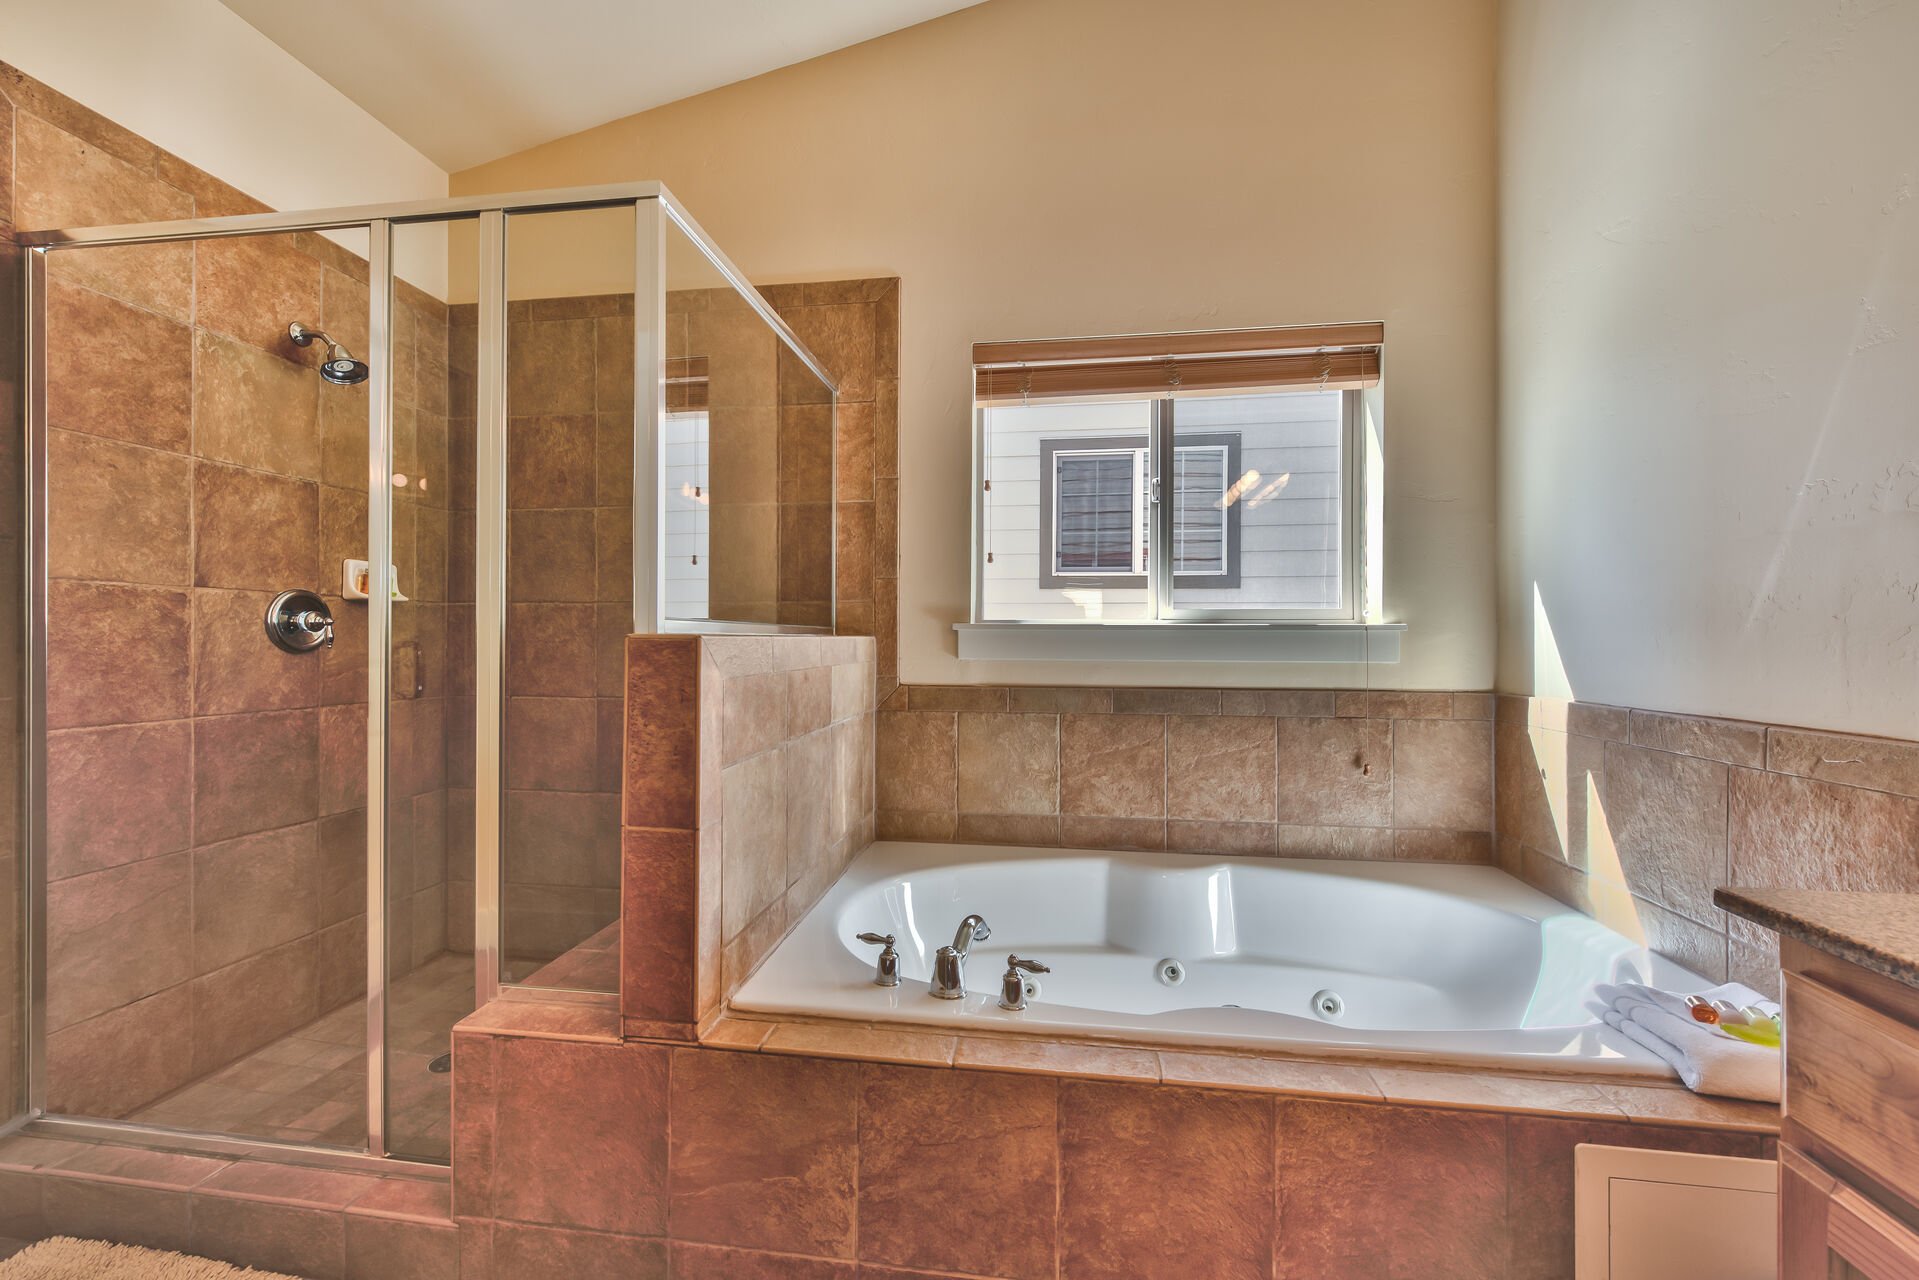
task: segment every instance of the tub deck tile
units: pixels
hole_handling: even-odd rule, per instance
[[[758,1051],[778,1024],[733,1018],[720,1018],[698,1038],[703,1047]]]
[[[1371,1073],[1363,1067],[1273,1058],[1160,1051],[1158,1056],[1161,1079],[1166,1083],[1250,1091],[1354,1099],[1382,1099],[1385,1095]]]
[[[1610,1102],[1637,1123],[1709,1128],[1775,1135],[1779,1130],[1780,1108],[1770,1104],[1698,1095],[1678,1086],[1601,1084],[1597,1086]]]
[[[958,1037],[900,1030],[808,1023],[778,1023],[760,1046],[763,1052],[771,1053],[925,1066],[952,1066]]]
[[[1112,1080],[1460,1110],[1553,1116],[1602,1122],[1624,1121],[1770,1135],[1778,1133],[1779,1111],[1776,1106],[1695,1095],[1674,1084],[1518,1075],[1442,1064],[1414,1067],[1296,1056],[1169,1049],[985,1034],[956,1036],[889,1026],[817,1022],[767,1022],[722,1017],[710,1027],[701,1047],[786,1055],[1043,1075],[1063,1079]]]
[[[1158,1055],[1152,1051],[1114,1046],[1100,1046],[1009,1038],[961,1037],[954,1063],[957,1067],[1012,1072],[1030,1072],[1068,1078],[1156,1083],[1161,1079]]]
[[[1592,1083],[1575,1080],[1554,1080],[1480,1073],[1372,1068],[1371,1077],[1388,1101],[1429,1107],[1535,1113],[1580,1117],[1620,1118],[1625,1113]]]

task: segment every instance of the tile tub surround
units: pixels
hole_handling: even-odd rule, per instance
[[[1711,899],[1719,886],[1919,894],[1919,742],[1828,733],[1778,725],[1504,695],[1498,702],[1497,744],[1499,861],[1506,870],[1715,980],[1735,979],[1776,996],[1778,984],[1777,936],[1768,928],[1724,913]]]
[[[318,236],[281,236],[52,255],[48,298],[50,507],[48,771],[49,1103],[57,1110],[117,1116],[224,1065],[359,993],[364,981],[364,611],[337,599],[339,560],[365,544],[365,389],[327,386],[283,333],[293,319],[325,326],[358,352],[366,346],[365,262]],[[264,206],[14,71],[0,67],[10,200],[4,227],[53,227],[260,211]],[[415,641],[427,681],[420,698],[395,705],[395,967],[400,973],[445,949],[442,747],[444,598],[430,584],[438,574],[418,575],[396,628]],[[404,340],[395,372],[396,423],[413,473],[432,482],[396,495],[396,559],[407,566],[444,562],[444,305],[401,283],[395,323]],[[298,585],[327,593],[340,628],[337,649],[321,655],[285,655],[266,644],[259,621],[271,592]],[[143,1049],[107,1072],[113,1045]]]
[[[580,1276],[980,1277],[1007,1280],[1310,1276],[1318,1280],[1383,1276],[1557,1278],[1570,1274],[1572,1150],[1581,1141],[1760,1157],[1770,1150],[1774,1113],[1725,1125],[1662,1122],[1657,1106],[1630,1095],[1675,1092],[1644,1087],[1601,1098],[1592,1086],[1097,1046],[724,1021],[702,1046],[616,1040],[610,1018],[594,1029],[576,1010],[547,1023],[532,1005],[513,1012],[519,1035],[489,1017],[490,1005],[456,1034],[454,1200],[467,1276],[519,1280],[564,1255]]]
[[[626,712],[621,1005],[629,1034],[693,1039],[696,1025],[714,1011],[874,838],[874,641],[868,637],[767,636],[630,636],[626,642]]]
[[[878,815],[880,838],[1228,854],[1493,862],[1493,695],[1431,691],[1153,689],[1078,687],[900,686],[879,712]]]

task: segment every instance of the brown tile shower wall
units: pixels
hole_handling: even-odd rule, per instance
[[[629,294],[513,301],[508,307],[508,599],[506,671],[506,815],[502,898],[507,966],[512,976],[560,955],[609,925],[618,914],[621,645],[631,626],[633,297]],[[456,654],[458,765],[455,778],[463,844],[470,856],[472,695],[472,614],[475,307],[450,307],[456,484],[460,509],[455,522],[456,591],[463,630]],[[448,902],[450,930],[469,947],[472,922],[471,856],[456,869],[462,880]]]
[[[897,352],[899,280],[887,278],[767,286],[761,291],[838,382],[837,404],[831,404],[822,386],[732,290],[675,290],[667,297],[669,355],[707,358],[712,530],[709,581],[712,617],[821,626],[833,622],[840,635],[874,635],[881,641],[880,680],[897,682],[893,628],[897,572]]]
[[[898,529],[898,363],[901,293],[897,277],[762,286],[760,290],[837,382],[834,487],[836,631],[875,638],[877,692],[882,701],[897,687]],[[787,387],[801,394],[814,385],[789,354],[781,352],[782,476],[795,475],[788,490],[812,505],[820,502],[818,481],[799,478],[807,449],[793,447],[813,437],[804,429],[820,410],[814,405],[786,402]],[[796,527],[781,543],[782,572],[798,582],[817,565],[824,523],[795,514],[784,518]]]
[[[634,636],[627,639],[622,1013],[629,1034],[691,1039],[696,1025],[718,1007],[874,838],[873,641],[864,637],[770,636]]]
[[[1489,862],[1493,859],[1492,696],[1481,693],[1345,691],[901,686],[879,711],[879,833],[881,838],[1231,854]]]
[[[785,427],[788,380],[784,378],[777,336],[737,292],[730,289],[670,290],[666,299],[668,359],[704,359],[708,373],[704,390],[708,437],[706,497],[710,530],[706,566],[708,616],[742,622],[769,623],[800,620],[786,616],[786,600],[800,585],[786,580],[781,541],[793,531],[782,507],[804,486]]]
[[[338,600],[339,559],[365,546],[365,392],[326,386],[283,333],[291,319],[318,323],[365,350],[366,264],[327,241],[305,235],[57,254],[50,259],[49,338],[48,1050],[53,1109],[118,1115],[360,994],[364,983],[364,609]],[[259,203],[8,69],[12,225],[40,228],[259,211]],[[394,710],[396,788],[395,965],[401,972],[442,946],[442,930],[410,931],[413,915],[443,920],[436,887],[444,878],[438,691],[429,674],[422,697]],[[419,459],[414,474],[442,479],[444,430],[434,408],[445,329],[443,306],[403,287],[395,374],[400,436]],[[331,654],[286,656],[266,643],[260,620],[271,593],[295,585],[326,593],[341,625]],[[429,500],[408,492],[396,502],[397,557],[445,560]],[[409,612],[423,672],[439,671],[435,597],[426,581]]]
[[[1499,861],[1508,871],[1716,980],[1731,978],[1776,994],[1778,979],[1777,935],[1719,911],[1710,901],[1714,887],[1732,885],[1919,893],[1919,743],[1549,699],[1502,695],[1498,705],[1497,744]]]

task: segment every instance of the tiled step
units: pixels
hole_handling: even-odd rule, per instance
[[[167,1249],[323,1280],[398,1273],[423,1280],[457,1280],[459,1247],[451,1216],[450,1184],[442,1179],[389,1176],[255,1160],[238,1160],[140,1147],[17,1135],[0,1140],[0,1238],[27,1240],[62,1234]]]

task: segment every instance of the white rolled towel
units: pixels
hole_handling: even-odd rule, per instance
[[[1781,1099],[1782,1071],[1780,1050],[1739,1040],[1693,1018],[1682,995],[1639,984],[1596,984],[1593,1010],[1612,1026],[1668,1063],[1690,1090],[1699,1093],[1777,1103]],[[1744,984],[1729,983],[1696,993],[1709,1001],[1726,1001],[1739,1008],[1754,1006],[1776,1016],[1779,1006]]]

